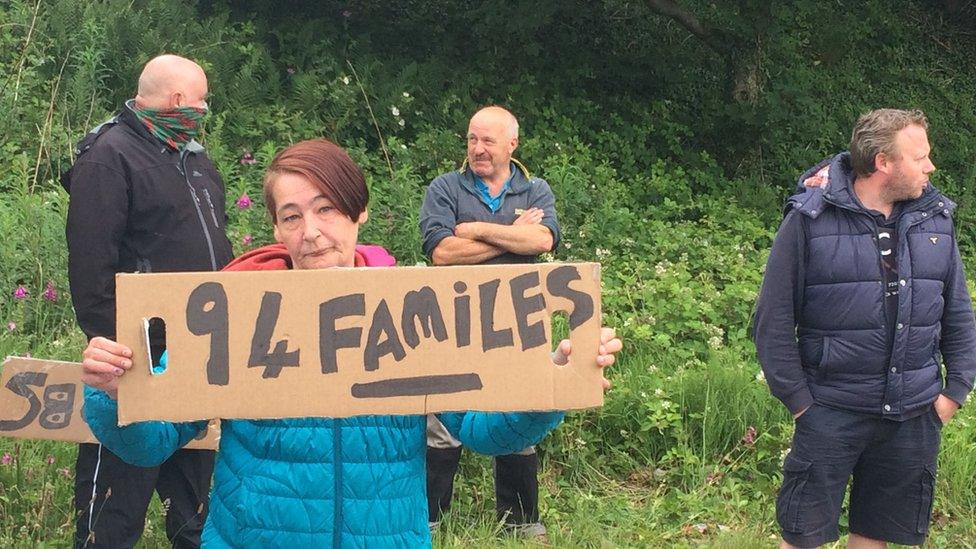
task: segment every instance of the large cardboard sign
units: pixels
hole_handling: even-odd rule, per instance
[[[596,364],[601,313],[599,263],[452,267],[362,268],[260,272],[117,274],[117,321],[119,341],[134,349],[134,366],[121,380],[119,392],[119,424],[153,419],[176,421],[223,418],[342,417],[369,414],[416,414],[454,410],[494,411],[576,409],[602,405],[601,370]],[[574,351],[568,365],[556,366],[551,362],[553,313],[566,312]],[[169,367],[160,374],[150,368],[150,344],[144,327],[153,318],[164,321]]]
[[[83,418],[84,394],[80,376],[81,364],[75,363],[15,357],[9,357],[3,362],[0,378],[0,436],[73,442],[97,442]],[[205,434],[188,444],[186,448],[203,449],[216,449],[219,441],[219,425],[211,424]]]

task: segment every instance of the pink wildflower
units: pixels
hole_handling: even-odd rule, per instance
[[[288,67],[286,70],[287,74],[292,75],[294,75],[296,71],[297,70],[293,67]]]
[[[247,246],[251,244],[253,240],[253,239],[252,235],[248,234],[247,234],[242,237],[242,243]]]
[[[741,441],[747,445],[752,445],[755,443],[757,432],[754,426],[749,426],[746,431]]]
[[[10,320],[7,324],[7,328],[9,332],[12,332],[16,330],[17,326],[15,322],[11,321]]]
[[[245,151],[240,160],[241,165],[252,165],[256,163],[256,159],[255,159],[250,151]]]
[[[13,456],[9,453],[5,452],[1,458],[0,456],[0,465],[5,465],[3,466],[9,465],[13,460]]]
[[[69,468],[65,467],[63,468],[58,469],[58,473],[60,473],[63,477],[67,478],[71,478],[71,472]]]
[[[48,465],[53,465],[55,462],[55,458],[53,455],[49,455],[46,460],[46,461]]]
[[[244,210],[250,208],[252,204],[251,199],[245,191],[236,201],[236,206],[240,209]]]
[[[50,302],[55,302],[58,297],[58,293],[54,285],[53,281],[49,281],[45,287],[43,294],[44,299]]]
[[[13,296],[15,300],[22,300],[28,297],[28,291],[26,287],[22,285],[18,285],[18,287],[13,291]]]

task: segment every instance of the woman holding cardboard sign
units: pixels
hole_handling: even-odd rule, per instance
[[[209,513],[203,537],[205,546],[430,546],[425,488],[425,416],[364,416],[342,419],[224,420]],[[252,251],[230,263],[227,270],[272,270],[393,265],[394,259],[381,247],[357,245],[359,225],[367,220],[368,191],[362,173],[344,150],[327,140],[311,140],[288,147],[275,157],[265,177],[264,193],[279,244]],[[86,384],[86,418],[98,439],[126,461],[142,466],[160,462],[204,429],[207,422],[180,423],[146,422],[118,428],[115,395],[119,378],[131,365],[132,350],[104,338],[94,338],[84,353],[83,380]],[[563,419],[563,412],[505,413],[461,412],[438,414],[443,424],[466,445],[487,454],[507,454],[538,442]],[[622,345],[609,329],[603,330],[598,365],[610,366]],[[561,341],[553,360],[564,364],[571,350],[569,341]]]

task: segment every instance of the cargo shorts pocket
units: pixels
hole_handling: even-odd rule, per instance
[[[787,456],[784,463],[784,474],[783,483],[779,492],[776,505],[778,523],[784,531],[802,533],[803,526],[802,521],[803,514],[802,510],[805,489],[810,473],[812,463],[798,457],[791,451]]]
[[[934,500],[934,491],[936,476],[936,465],[926,465],[923,469],[919,483],[920,495],[918,513],[916,523],[916,532],[919,534],[927,534],[929,527]]]

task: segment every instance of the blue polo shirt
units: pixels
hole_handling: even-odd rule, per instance
[[[510,177],[508,178],[497,196],[492,196],[489,188],[482,178],[476,174],[472,173],[476,189],[481,200],[489,209],[492,213],[496,213],[501,206],[504,196],[509,190],[517,169],[515,165],[510,162]]]

